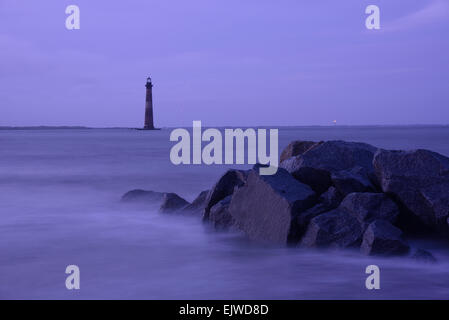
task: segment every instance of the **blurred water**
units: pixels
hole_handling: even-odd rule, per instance
[[[329,299],[386,298],[409,299],[425,298],[447,299],[449,295],[449,250],[432,243],[419,243],[421,247],[430,249],[440,262],[435,265],[420,264],[404,258],[384,259],[365,257],[350,251],[336,252],[264,247],[246,242],[241,235],[212,232],[195,217],[162,215],[150,209],[125,206],[119,203],[120,195],[133,188],[175,192],[191,201],[200,191],[208,189],[228,167],[222,166],[173,166],[169,159],[169,129],[149,132],[124,129],[62,130],[0,130],[0,299],[47,299],[52,298],[75,299],[117,299]],[[303,127],[280,129],[280,149],[294,139],[328,140],[335,139],[367,142],[383,148],[428,148],[449,156],[449,127]],[[68,291],[65,287],[65,266],[77,264],[81,270],[81,291]],[[365,290],[365,266],[376,263],[381,269],[381,290]]]

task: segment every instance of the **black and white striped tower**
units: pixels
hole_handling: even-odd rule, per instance
[[[146,92],[145,113],[145,119],[144,130],[154,130],[153,113],[153,108],[152,91],[152,87],[153,87],[151,78],[149,77],[148,76],[147,81],[145,86],[146,88]]]

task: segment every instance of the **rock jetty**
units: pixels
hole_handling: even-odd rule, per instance
[[[449,239],[449,158],[429,150],[397,151],[380,149],[365,143],[338,141],[293,141],[282,151],[279,170],[272,176],[259,175],[258,164],[248,171],[228,170],[209,190],[201,192],[191,204],[176,194],[137,190],[129,191],[121,199],[126,202],[159,203],[161,213],[185,213],[197,215],[218,230],[238,229],[254,241],[292,246],[321,248],[325,247],[356,248],[363,254],[388,256],[409,255],[420,261],[434,261],[432,254],[424,250],[411,248],[406,239],[415,235]]]

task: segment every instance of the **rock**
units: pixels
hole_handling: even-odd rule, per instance
[[[235,191],[232,197],[229,207],[229,211],[234,220],[237,227],[248,235],[250,239],[264,242],[268,242],[282,244],[290,243],[300,240],[295,238],[297,233],[295,219],[299,213],[304,211],[313,206],[317,200],[315,194],[308,185],[303,184],[296,180],[285,170],[280,168],[274,175],[260,175],[256,165],[249,173],[246,184]]]
[[[164,193],[161,206],[160,208],[160,212],[165,213],[172,213],[181,209],[182,209],[188,205],[189,205],[189,202],[174,193]]]
[[[296,234],[292,237],[299,239],[303,236],[306,231],[309,224],[312,219],[319,215],[332,210],[327,204],[320,203],[303,212],[299,213],[295,221],[297,225],[298,226],[292,230],[296,230]]]
[[[137,189],[136,190],[132,190],[123,195],[121,199],[124,202],[147,203],[160,203],[164,197],[164,193],[152,191],[148,191]]]
[[[246,181],[248,173],[247,171],[237,170],[228,170],[217,182],[210,191],[207,196],[205,203],[205,208],[203,218],[204,220],[208,220],[211,207],[228,196],[233,194],[234,190],[239,187],[243,186]]]
[[[138,190],[133,190],[128,192],[122,197],[122,201],[127,202],[139,203],[152,205],[160,205],[160,212],[169,213],[183,209],[191,204],[185,200],[174,193],[165,193],[152,191]]]
[[[416,231],[423,229],[423,224],[433,230],[437,230],[449,236],[449,230],[447,222],[449,214],[449,158],[434,152],[426,150],[404,151],[395,151],[379,150],[376,154],[373,161],[376,174],[379,184],[384,192],[391,194],[404,208],[408,214],[407,219],[410,223],[411,219],[410,216],[414,216],[418,220],[412,227]]]
[[[299,234],[305,230],[301,243],[302,246],[311,247],[324,247],[328,246],[349,247],[360,245],[363,233],[368,225],[370,223],[377,219],[384,219],[388,221],[395,222],[399,212],[398,208],[395,203],[384,194],[376,193],[351,193],[343,199],[338,208],[333,210],[329,205],[321,203],[306,211],[300,214],[297,219]]]
[[[193,213],[200,213],[202,214],[206,206],[206,201],[209,191],[210,190],[205,190],[207,191],[202,191],[192,203],[188,205],[184,208],[183,209],[184,212]]]
[[[336,188],[342,195],[346,195],[350,193],[357,192],[370,192],[375,191],[375,186],[371,183],[370,178],[366,169],[359,166],[357,166],[351,169],[335,172],[331,174],[331,179],[333,184]]]
[[[312,187],[313,190],[320,194],[326,191],[332,184],[331,174],[346,170],[350,170],[356,167],[361,167],[365,169],[368,176],[374,176],[374,171],[372,163],[373,156],[377,149],[370,145],[362,143],[338,141],[328,141],[318,145],[295,157],[289,158],[283,161],[280,166],[288,171],[298,180]]]
[[[289,158],[292,157],[302,154],[312,148],[322,143],[322,142],[305,141],[297,140],[299,141],[294,141],[289,144],[282,152],[280,158],[280,163]]]
[[[402,231],[394,226],[389,222],[385,220],[376,220],[369,225],[363,236],[363,241],[361,247],[361,252],[368,255],[399,255],[408,254],[410,247],[402,238]]]
[[[399,212],[398,206],[386,195],[382,193],[351,193],[344,198],[339,207],[340,210],[343,210],[349,213],[357,219],[361,225],[363,230],[372,222],[376,220],[382,219],[394,224],[398,218]]]
[[[411,258],[416,260],[417,261],[425,263],[436,263],[437,261],[437,260],[429,251],[422,249],[417,249],[415,253],[411,256]]]
[[[298,233],[296,238],[301,238],[305,232],[311,220],[317,216],[324,213],[332,210],[338,207],[342,199],[342,197],[338,191],[334,187],[330,187],[326,192],[321,195],[318,199],[319,203],[303,212],[299,214],[296,220]]]
[[[325,170],[308,167],[303,167],[295,169],[295,164],[296,158],[289,158],[282,163],[281,166],[288,170],[297,180],[301,182],[310,186],[316,193],[320,194],[326,191],[332,184],[329,172]]]
[[[215,229],[220,230],[227,230],[235,224],[235,222],[232,216],[229,211],[229,207],[232,197],[233,196],[228,196],[216,204],[210,209],[209,220],[211,222]]]
[[[319,197],[319,201],[323,204],[331,209],[338,207],[341,202],[343,198],[339,191],[334,187],[332,185],[330,188]]]
[[[352,247],[360,245],[362,234],[362,230],[357,220],[347,212],[336,209],[325,213],[321,214],[311,220],[303,237],[300,244],[305,247],[338,247],[342,248],[347,247]]]

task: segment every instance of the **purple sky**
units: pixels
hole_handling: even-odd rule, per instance
[[[449,0],[346,0],[342,1],[328,0],[305,1],[291,0],[216,0],[166,1],[130,0],[126,1],[84,0],[0,0],[0,125],[38,125],[143,126],[146,75],[152,75],[154,85],[155,124],[160,127],[191,125],[193,120],[202,120],[204,126],[299,125],[329,125],[335,119],[340,124],[449,124]],[[381,31],[374,31],[365,29],[365,6],[376,3],[381,9]],[[71,4],[79,5],[81,12],[81,30],[68,31],[65,27],[65,7]]]

